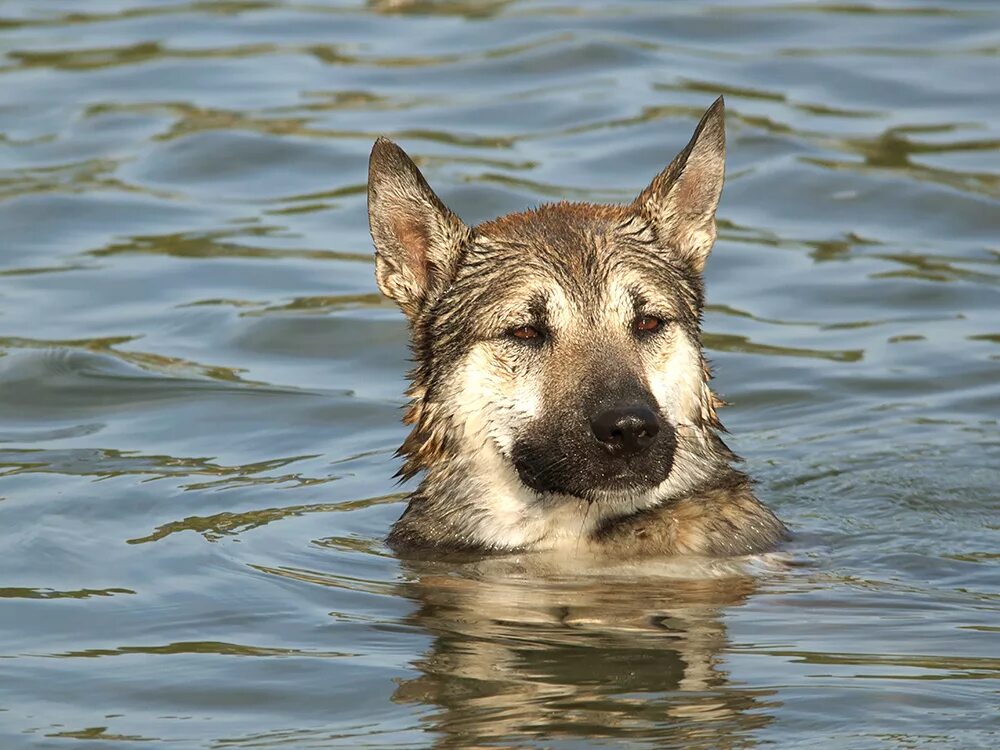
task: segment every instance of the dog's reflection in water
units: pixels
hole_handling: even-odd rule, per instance
[[[744,689],[731,685],[725,662],[727,635],[723,620],[725,609],[740,605],[755,590],[754,578],[735,570],[721,570],[717,561],[711,577],[681,578],[622,570],[602,575],[587,571],[571,576],[511,559],[462,564],[407,562],[408,595],[419,604],[409,621],[434,636],[433,645],[413,664],[422,674],[401,682],[394,698],[437,708],[427,717],[427,730],[439,735],[438,747],[522,747],[554,741],[624,739],[690,747],[746,747],[754,745],[753,732],[769,723],[770,691]]]

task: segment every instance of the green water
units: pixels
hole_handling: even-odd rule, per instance
[[[998,748],[1000,735],[1000,4],[986,0],[867,0],[858,3],[433,0],[310,1],[6,0],[0,12],[0,748],[131,748]],[[766,499],[796,532],[789,565],[722,580],[678,580],[662,576],[543,576],[485,565],[402,565],[381,543],[406,491],[393,484],[407,356],[404,319],[376,294],[365,206],[366,155],[377,133],[391,134],[416,158],[442,196],[470,223],[554,198],[629,199],[685,143],[701,111],[721,92],[727,96],[730,154],[720,239],[708,268],[707,342],[732,439]]]

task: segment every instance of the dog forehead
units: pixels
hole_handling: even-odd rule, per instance
[[[476,234],[485,242],[501,247],[524,250],[536,255],[567,261],[584,261],[604,244],[613,239],[617,230],[628,221],[628,212],[621,206],[563,202],[554,204],[544,204],[532,210],[506,215],[476,226]]]
[[[537,307],[542,305],[552,314],[570,316],[584,314],[589,318],[628,315],[639,298],[656,303],[662,312],[673,308],[675,293],[685,286],[685,282],[651,233],[626,207],[611,205],[560,203],[543,205],[533,210],[501,217],[477,227],[477,275],[488,269],[493,282],[493,292],[515,306],[530,301]]]

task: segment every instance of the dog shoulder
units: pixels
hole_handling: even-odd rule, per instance
[[[723,557],[757,554],[774,550],[790,533],[773,512],[754,496],[749,479],[739,474],[730,481],[625,518],[609,522],[595,534],[594,541],[600,553],[613,558],[684,555]]]
[[[449,502],[447,497],[427,498],[417,491],[409,500],[406,510],[393,526],[386,541],[389,547],[397,554],[407,558],[460,557],[466,555],[480,557],[517,551],[517,545],[504,545],[502,536],[491,536],[483,533],[483,527],[488,525],[489,515],[486,508],[463,502]]]

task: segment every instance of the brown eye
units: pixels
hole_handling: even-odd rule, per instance
[[[540,338],[541,334],[537,329],[529,325],[525,325],[510,330],[509,335],[521,340],[531,340]]]
[[[634,320],[633,326],[636,331],[642,333],[651,333],[660,330],[664,324],[663,320],[655,316],[641,315]]]

